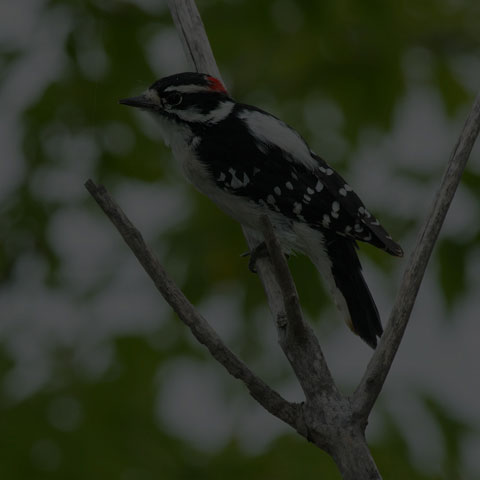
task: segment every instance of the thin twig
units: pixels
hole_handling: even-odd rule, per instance
[[[262,231],[278,282],[282,292],[282,296],[289,326],[298,331],[302,331],[304,323],[303,317],[296,287],[290,272],[284,255],[279,242],[276,236],[272,225],[268,217],[264,215],[261,220],[262,226]]]
[[[247,387],[254,398],[267,410],[300,432],[304,431],[299,405],[288,402],[249,369],[225,344],[204,318],[195,309],[182,292],[168,275],[152,251],[146,244],[140,232],[135,227],[103,186],[96,186],[92,180],[88,180],[85,185],[87,189],[118,230],[162,295],[199,342],[207,347],[212,356],[227,369],[232,376],[241,380]]]
[[[403,336],[406,327],[431,254],[466,165],[472,149],[480,130],[480,93],[475,101],[450,158],[438,192],[419,236],[414,250],[410,258],[400,286],[388,325],[359,385],[353,396],[353,408],[356,415],[366,420],[381,390]]]

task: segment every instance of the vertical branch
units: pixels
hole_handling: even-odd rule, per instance
[[[381,390],[403,336],[406,327],[431,254],[466,165],[475,142],[480,130],[480,93],[475,100],[449,161],[436,197],[422,229],[402,280],[390,318],[388,325],[359,385],[353,396],[353,406],[355,413],[366,420]]]
[[[189,62],[197,72],[207,73],[221,80],[221,75],[217,65],[200,15],[194,1],[184,0],[168,0],[169,8],[185,53]]]
[[[315,402],[320,392],[324,394],[328,392],[338,397],[339,395],[317,339],[309,324],[304,320],[296,288],[284,255],[269,218],[265,215],[262,219],[263,233],[273,267],[280,289],[280,297],[283,301],[287,319],[285,326],[279,325],[280,337],[280,343],[295,372],[298,379],[302,386],[308,400]]]

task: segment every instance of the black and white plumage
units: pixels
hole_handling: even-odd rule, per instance
[[[335,302],[351,329],[374,348],[382,329],[377,309],[361,272],[361,266],[356,252],[357,240],[369,243],[393,255],[402,256],[403,252],[364,205],[347,182],[320,157],[310,150],[303,138],[293,129],[277,118],[258,108],[236,102],[230,97],[220,81],[206,74],[182,73],[158,80],[141,96],[121,100],[122,104],[141,108],[151,112],[160,123],[160,130],[166,144],[171,147],[175,157],[181,164],[186,177],[198,190],[207,196],[229,215],[246,227],[259,231],[260,216],[268,215],[285,252],[297,251],[307,255],[321,273]]]

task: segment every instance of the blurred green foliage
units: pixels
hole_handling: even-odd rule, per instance
[[[453,61],[480,54],[479,5],[476,1],[307,1],[202,1],[197,2],[222,72],[235,97],[247,102],[259,100],[315,142],[315,135],[305,122],[304,107],[312,98],[329,99],[341,113],[340,133],[346,145],[331,162],[347,171],[355,160],[350,156],[360,142],[360,132],[370,129],[387,133],[393,126],[396,106],[412,82],[438,91],[448,114],[454,116],[469,103],[473,95],[451,65]],[[74,347],[52,349],[52,375],[37,392],[18,401],[5,394],[0,402],[0,478],[9,480],[30,479],[194,479],[340,478],[330,458],[293,434],[281,436],[259,454],[247,454],[234,440],[217,452],[206,453],[165,431],[153,412],[157,396],[156,374],[159,364],[178,355],[208,358],[204,351],[198,351],[178,324],[168,318],[170,326],[159,328],[153,337],[174,338],[166,349],[141,336],[118,335],[113,338],[113,362],[99,377],[89,378],[74,364]],[[117,106],[117,99],[142,91],[160,74],[175,73],[153,63],[147,49],[158,35],[173,29],[167,9],[157,2],[143,2],[143,9],[131,2],[112,0],[51,0],[39,8],[37,22],[54,13],[68,26],[66,35],[58,40],[60,71],[21,114],[21,146],[26,169],[1,209],[0,226],[2,233],[0,248],[0,280],[6,289],[14,279],[19,265],[28,254],[42,259],[46,266],[45,286],[67,294],[62,271],[62,259],[52,244],[50,218],[69,205],[92,212],[96,208],[86,194],[70,202],[40,193],[35,186],[42,169],[62,169],[66,156],[77,148],[63,139],[86,137],[93,147],[90,175],[113,190],[127,179],[167,185],[181,184],[167,150],[130,110]],[[229,285],[238,290],[242,318],[246,319],[235,342],[244,358],[255,358],[263,347],[257,336],[252,314],[265,302],[256,278],[246,270],[246,260],[239,255],[246,249],[239,226],[222,214],[207,200],[189,189],[186,194],[191,209],[187,219],[149,240],[160,248],[167,269],[180,277],[180,284],[194,304]],[[412,465],[405,440],[394,422],[385,417],[385,437],[371,448],[385,479],[423,479],[456,478],[461,460],[458,449],[465,429],[429,398],[424,401],[439,423],[449,452],[442,477],[431,476]],[[466,265],[469,253],[480,244],[479,231],[467,240],[443,237],[437,252],[439,278],[447,307],[453,308],[467,289]],[[289,260],[307,313],[316,318],[328,302],[313,268],[304,258]],[[417,219],[392,218],[390,212],[378,212],[396,238],[410,238],[417,229]],[[30,52],[2,43],[2,80]],[[51,413],[63,405],[80,405],[78,425],[64,425]],[[2,377],[6,379],[14,366],[14,356],[5,337],[0,344]],[[392,260],[367,246],[364,254],[388,274],[395,269]],[[106,289],[106,284],[89,286],[75,293],[75,301],[87,303]],[[463,185],[476,200],[480,200],[480,175],[468,170]],[[398,167],[398,175],[427,183],[430,176]],[[237,395],[247,396],[218,366],[218,374]],[[418,70],[409,71],[404,62],[412,51],[420,57]],[[440,178],[446,153],[431,173]],[[422,63],[428,63],[431,74],[421,74]],[[105,278],[114,278],[115,271],[105,273]]]

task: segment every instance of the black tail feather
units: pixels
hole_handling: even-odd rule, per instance
[[[335,235],[330,238],[326,238],[325,247],[332,264],[332,273],[337,287],[344,297],[350,314],[352,325],[352,330],[357,334],[369,345],[374,349],[377,344],[377,336],[380,337],[383,331],[378,311],[374,301],[362,274],[362,268],[355,249],[356,245],[355,241]]]

